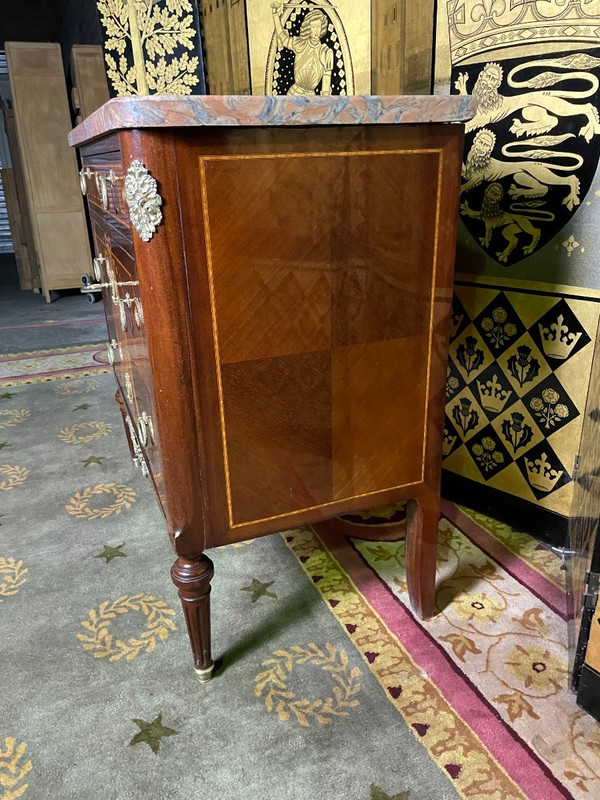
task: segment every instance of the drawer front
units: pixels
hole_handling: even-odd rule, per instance
[[[128,413],[127,422],[130,434],[137,457],[137,465],[141,467],[144,474],[149,474],[152,480],[163,509],[166,510],[164,487],[160,454],[156,428],[154,406],[151,391],[148,385],[149,369],[146,374],[128,360],[116,368],[115,372]]]
[[[159,444],[155,421],[156,417],[152,386],[152,377],[145,335],[143,307],[139,295],[139,287],[131,237],[131,228],[116,211],[119,207],[114,201],[119,183],[108,184],[114,191],[108,194],[108,210],[98,198],[98,184],[93,177],[87,179],[87,198],[96,255],[93,266],[93,279],[102,289],[109,338],[108,357],[112,365],[127,411],[127,423],[137,465],[151,477],[161,504],[165,511],[165,500]],[[103,173],[109,174],[111,169],[116,170],[116,161],[96,163],[97,156],[83,167],[94,174]]]
[[[108,221],[112,219],[130,229],[131,225],[127,203],[125,197],[124,172],[120,152],[113,152],[82,159],[82,168],[80,172],[80,184],[82,192],[87,198],[90,210],[94,209],[107,217]]]

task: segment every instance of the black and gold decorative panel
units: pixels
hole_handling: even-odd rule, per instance
[[[486,288],[473,284],[460,284],[456,287],[446,393],[446,416],[444,438],[444,468],[473,481],[537,504],[547,510],[566,515],[570,514],[573,492],[572,477],[582,429],[582,415],[585,404],[600,310],[600,303],[591,299],[565,299],[558,294]]]
[[[110,95],[115,96],[158,94],[190,95],[206,93],[200,33],[200,19],[196,0],[96,0],[102,30],[103,46]]]
[[[600,209],[600,114],[600,2],[594,0],[447,0],[438,4],[436,52],[436,92],[472,93],[477,101],[477,113],[466,126],[458,236],[453,326],[448,369],[444,469],[447,495],[463,501],[481,499],[488,510],[543,537],[556,518],[564,544],[573,507],[575,461],[581,447],[581,436],[600,309],[600,233],[597,222]]]
[[[475,118],[467,123],[460,212],[463,224],[488,257],[503,265],[512,266],[540,249],[554,237],[556,231],[568,224],[590,187],[598,163],[600,126],[597,109],[600,66],[600,49],[590,51],[579,50],[565,55],[535,55],[491,61],[485,58],[480,63],[453,66],[452,85],[461,93],[472,93],[479,103]]]

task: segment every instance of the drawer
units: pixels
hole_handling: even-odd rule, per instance
[[[109,341],[108,358],[112,365],[127,411],[127,424],[135,456],[135,464],[141,467],[143,473],[151,477],[157,494],[164,510],[164,491],[159,447],[154,421],[156,417],[153,398],[150,364],[144,331],[144,319],[134,258],[121,246],[120,231],[94,211],[91,215],[95,252],[93,275],[96,285],[101,285]]]
[[[127,359],[126,353],[124,362],[115,367],[115,372],[128,413],[127,422],[136,457],[136,464],[141,467],[143,473],[151,478],[164,511],[165,502],[159,442],[155,422],[156,416],[152,393],[149,366],[144,371]]]
[[[96,254],[93,267],[93,277],[96,285],[101,285],[109,338],[108,357],[112,364],[126,409],[126,423],[134,454],[134,461],[152,481],[164,512],[165,498],[158,438],[155,422],[156,416],[154,403],[151,372],[145,334],[143,309],[140,298],[129,214],[124,197],[123,169],[119,151],[95,153],[84,159],[80,175],[82,192],[86,195]]]
[[[88,207],[90,219],[92,226],[108,235],[111,241],[111,245],[118,257],[126,263],[129,258],[132,262],[135,258],[131,227],[118,218],[105,213],[101,208],[88,202]]]
[[[124,171],[120,152],[113,152],[83,158],[80,173],[80,185],[82,193],[87,197],[89,207],[106,216],[108,220],[113,219],[127,228],[131,231],[129,212],[125,196]]]
[[[134,344],[137,349],[145,350],[145,345],[142,303],[139,294],[139,286],[134,260],[128,252],[120,246],[119,241],[113,230],[96,217],[92,217],[92,228],[96,255],[93,266],[93,278],[97,287],[101,287],[110,335],[127,347]]]

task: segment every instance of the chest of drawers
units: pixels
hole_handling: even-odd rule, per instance
[[[198,677],[205,681],[211,674],[209,595],[213,567],[204,550],[402,499],[408,499],[407,568],[410,599],[421,616],[433,613],[446,360],[463,130],[459,123],[470,117],[470,97],[313,97],[148,97],[111,100],[71,133],[70,143],[81,147],[81,185],[88,203],[95,247],[94,276],[103,292],[112,360],[132,455],[154,484],[177,557],[171,575],[182,599]]]

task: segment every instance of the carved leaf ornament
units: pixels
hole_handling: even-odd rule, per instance
[[[162,219],[162,199],[158,193],[156,180],[152,177],[142,163],[138,160],[133,160],[127,172],[125,179],[125,198],[129,208],[130,217],[132,224],[144,242],[150,241]]]

